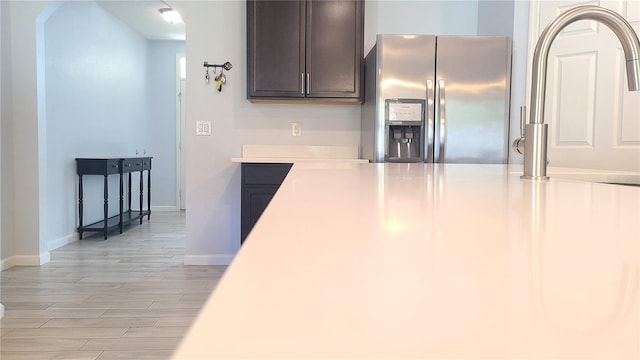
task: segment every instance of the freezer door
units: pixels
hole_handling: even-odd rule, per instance
[[[435,162],[460,163],[507,163],[508,143],[511,64],[511,39],[507,37],[453,36],[438,36],[436,42],[437,51],[435,93],[436,112],[435,127]]]
[[[433,135],[434,129],[433,124],[434,114],[433,95],[433,83],[435,76],[435,59],[436,37],[431,35],[396,35],[378,34],[377,39],[377,53],[376,114],[376,123],[379,129],[375,132],[381,136],[376,140],[377,152],[386,154],[388,143],[384,132],[385,120],[385,104],[388,99],[409,99],[424,100],[426,104],[424,116],[425,120],[423,137],[426,141],[424,145],[422,157],[429,162],[433,162]]]

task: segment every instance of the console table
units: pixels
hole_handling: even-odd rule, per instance
[[[123,226],[139,219],[141,225],[144,215],[150,220],[151,208],[151,163],[152,157],[135,157],[131,158],[76,158],[77,172],[79,179],[79,198],[78,202],[79,222],[78,232],[81,240],[85,231],[103,232],[105,241],[109,231],[118,228],[121,234],[123,230]],[[104,179],[104,219],[88,225],[83,224],[83,175],[102,175]],[[108,217],[108,211],[109,197],[108,184],[108,175],[119,175],[119,215]],[[132,172],[140,172],[139,194],[140,202],[140,211],[131,211]],[[144,192],[143,177],[143,171],[147,171],[147,210],[143,210],[143,196]],[[128,209],[124,209],[124,174],[128,174]]]

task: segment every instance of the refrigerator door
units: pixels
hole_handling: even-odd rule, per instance
[[[505,37],[437,36],[437,46],[435,93],[436,112],[435,129],[435,153],[434,162],[463,163],[507,163],[508,143],[511,64],[511,38]]]
[[[436,37],[431,35],[384,35],[377,35],[376,43],[377,49],[377,74],[378,78],[376,84],[376,125],[380,128],[375,132],[381,136],[376,139],[377,153],[383,153],[388,147],[388,140],[384,137],[385,115],[385,101],[389,99],[410,99],[425,100],[425,122],[424,127],[425,137],[424,152],[423,156],[427,161],[432,162],[433,156],[433,122],[434,116],[433,93],[433,83],[435,76],[435,59]],[[431,89],[431,99],[428,98],[429,89]]]

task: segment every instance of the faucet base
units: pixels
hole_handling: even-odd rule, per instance
[[[531,178],[541,178],[546,177],[547,153],[547,143],[548,125],[541,123],[535,123],[533,124],[526,124],[525,129],[524,154],[524,169],[523,176]]]
[[[540,181],[544,181],[549,180],[549,177],[547,176],[533,176],[524,175],[520,176],[520,178],[525,180]]]

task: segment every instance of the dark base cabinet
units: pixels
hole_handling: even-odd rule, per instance
[[[242,180],[241,191],[241,242],[242,244],[268,205],[291,168],[293,164],[285,163],[243,163],[241,167],[241,176]]]

